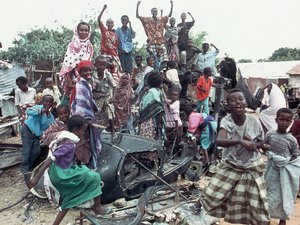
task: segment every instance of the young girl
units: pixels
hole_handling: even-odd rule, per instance
[[[200,210],[202,206],[209,215],[221,218],[230,223],[270,225],[270,221],[266,197],[267,193],[265,186],[264,174],[265,166],[258,148],[264,147],[264,143],[262,139],[263,135],[263,130],[257,118],[251,115],[245,114],[246,102],[243,94],[240,90],[234,89],[227,95],[227,103],[231,113],[223,118],[220,125],[220,130],[216,142],[217,145],[223,148],[222,155],[222,160],[219,164],[215,174],[212,178],[207,186],[203,191],[198,202],[196,202],[193,209]]]
[[[182,132],[182,122],[179,114],[180,112],[180,103],[178,99],[179,99],[179,92],[175,90],[172,92],[171,99],[171,100],[166,101],[166,105],[165,109],[166,113],[166,118],[167,134],[169,134],[175,128],[177,128],[177,142],[178,144],[181,140]],[[177,125],[176,123],[177,121]]]
[[[50,144],[54,139],[60,131],[67,130],[67,123],[69,119],[70,115],[70,109],[68,105],[62,104],[57,107],[57,113],[58,117],[43,134],[42,139],[43,143],[48,146],[50,145]]]
[[[94,211],[96,215],[111,214],[111,209],[102,207],[100,202],[101,188],[101,179],[99,174],[91,170],[84,165],[76,166],[78,165],[73,165],[73,160],[75,153],[76,145],[79,141],[79,137],[85,132],[87,125],[86,121],[82,116],[74,115],[68,120],[68,131],[62,131],[58,136],[56,140],[52,142],[50,146],[51,150],[49,157],[44,162],[34,177],[29,180],[28,185],[30,189],[36,185],[44,172],[48,173],[52,183],[59,193],[61,198],[60,208],[61,210],[58,214],[53,224],[54,225],[58,225],[62,221],[69,209],[79,205],[89,200],[94,199]]]
[[[32,171],[35,163],[40,154],[40,138],[42,134],[50,125],[54,121],[54,117],[51,113],[50,110],[53,104],[54,100],[53,96],[49,95],[44,95],[41,105],[36,105],[26,110],[27,119],[25,120],[24,125],[21,129],[21,136],[23,148],[22,154],[21,173],[25,173],[29,171]]]
[[[130,83],[130,79],[129,75],[125,74],[121,77],[119,84],[116,88],[114,97],[113,101],[115,110],[115,122],[114,124],[116,129],[120,129],[128,124],[129,121],[128,121],[131,117],[131,104],[134,97],[134,93]]]
[[[73,37],[71,41],[68,46],[68,47],[59,76],[61,84],[63,88],[64,94],[61,100],[61,104],[69,104],[71,92],[77,77],[79,77],[78,72],[74,68],[78,65],[81,60],[91,60],[93,55],[93,46],[90,41],[91,29],[88,23],[84,22],[80,22],[75,29]]]

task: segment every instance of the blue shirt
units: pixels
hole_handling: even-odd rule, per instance
[[[118,41],[120,46],[121,46],[122,50],[123,50],[127,53],[131,52],[133,48],[133,40],[131,39],[135,38],[135,33],[131,28],[123,29],[120,27],[116,29],[116,33],[118,37]]]
[[[45,114],[47,113],[42,113],[42,111],[44,108],[44,106],[42,105],[36,105],[26,110],[26,114],[28,117],[25,121],[25,123],[32,133],[36,136],[41,136],[44,131],[54,122],[54,117],[50,112],[50,116],[49,117]]]

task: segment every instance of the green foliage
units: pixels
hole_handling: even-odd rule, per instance
[[[19,38],[13,41],[14,46],[10,48],[6,51],[0,52],[0,58],[19,63],[32,63],[32,61],[40,60],[44,61],[53,60],[58,60],[62,58],[66,50],[66,47],[71,38],[73,33],[69,28],[63,27],[59,30],[50,30],[44,27],[32,31],[26,34],[20,33],[18,35]]]
[[[31,64],[34,61],[57,61],[62,62],[68,45],[72,38],[73,34],[73,30],[70,29],[63,26],[59,29],[53,30],[45,27],[31,30],[31,31],[25,34],[21,33],[18,34],[18,38],[13,41],[14,46],[5,51],[0,52],[0,58],[3,59],[22,64],[29,63]],[[91,26],[92,31],[91,36],[91,41],[95,47],[94,50],[94,56],[98,56],[100,45],[100,38],[98,25],[96,21],[89,20],[89,23]]]
[[[287,61],[296,60],[300,60],[300,49],[296,48],[291,48],[283,47],[285,48],[280,48],[274,51],[272,55],[272,56],[269,57],[269,61]]]
[[[136,43],[133,43],[133,57],[137,55],[141,55],[143,59],[144,62],[146,62],[147,52],[145,43],[144,45],[141,46],[143,47],[138,47],[138,42],[134,42]]]
[[[205,38],[207,35],[208,34],[204,31],[202,31],[202,32],[194,34],[195,33],[191,33],[190,36],[190,37],[193,41],[194,45],[201,49],[202,48],[202,44],[204,43],[206,39]]]
[[[242,59],[238,60],[238,63],[252,63],[252,60],[250,59]]]

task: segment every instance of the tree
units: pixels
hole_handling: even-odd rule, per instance
[[[238,60],[238,63],[252,63],[252,60],[250,59],[242,59]]]
[[[68,43],[70,42],[74,32],[70,29],[63,26],[59,29],[53,30],[45,27],[36,29],[32,29],[29,33],[19,33],[17,39],[14,39],[13,44],[14,46],[5,51],[0,52],[0,58],[14,62],[24,64],[28,63],[30,64],[34,61],[57,61],[62,62],[67,48]],[[100,38],[97,32],[98,24],[94,21],[88,21],[92,29],[91,37],[91,41],[95,47],[94,51],[96,56],[99,51],[100,43]]]
[[[199,32],[201,33],[197,33],[195,34],[191,33],[190,37],[193,41],[194,45],[198,47],[198,48],[202,48],[202,44],[205,42],[205,38],[207,35],[208,34],[204,31]]]
[[[269,61],[287,61],[296,60],[300,60],[300,49],[298,48],[293,48],[283,47],[274,51],[272,55],[269,57]]]

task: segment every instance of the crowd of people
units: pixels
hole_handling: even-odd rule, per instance
[[[111,18],[102,23],[102,16],[108,5],[104,5],[97,19],[101,33],[101,46],[99,54],[94,55],[94,48],[90,40],[91,28],[88,23],[81,22],[76,26],[73,37],[68,46],[59,75],[61,89],[55,85],[52,78],[45,79],[45,89],[39,92],[28,86],[26,77],[19,77],[16,81],[18,88],[15,93],[15,101],[20,113],[21,133],[23,148],[21,170],[24,175],[35,168],[41,152],[41,144],[49,146],[49,156],[39,168],[38,172],[27,182],[30,188],[34,187],[43,173],[49,176],[48,182],[57,189],[62,200],[60,204],[61,210],[53,224],[59,224],[69,209],[94,198],[94,210],[96,215],[110,214],[112,209],[103,207],[100,200],[101,188],[101,178],[95,171],[98,159],[101,155],[101,133],[104,129],[111,133],[111,144],[118,144],[121,131],[164,142],[168,139],[168,134],[175,130],[177,145],[182,141],[184,124],[181,118],[179,97],[183,88],[177,69],[198,71],[201,75],[197,81],[195,97],[197,105],[196,109],[190,106],[183,109],[188,122],[187,136],[198,145],[204,156],[204,162],[208,165],[210,158],[207,152],[215,142],[222,150],[222,161],[218,164],[217,171],[197,202],[191,209],[195,214],[204,208],[207,213],[232,223],[253,224],[270,224],[270,217],[280,219],[280,225],[283,225],[292,211],[295,198],[299,187],[300,165],[299,150],[300,128],[298,119],[294,122],[291,135],[287,131],[293,120],[293,113],[283,105],[276,108],[270,107],[262,111],[261,122],[255,117],[245,113],[246,101],[242,92],[236,88],[227,95],[228,115],[223,118],[217,131],[218,124],[210,114],[209,100],[214,98],[214,80],[211,78],[217,75],[215,60],[219,50],[214,44],[204,43],[201,49],[193,45],[193,40],[189,38],[189,32],[195,21],[190,13],[181,13],[181,23],[176,25],[176,19],[172,17],[173,1],[168,15],[158,15],[158,8],[151,8],[152,17],[143,17],[139,15],[140,0],[136,7],[136,16],[141,22],[145,30],[148,55],[146,59],[146,66],[141,55],[133,55],[133,40],[136,34],[127,15],[121,17],[122,26],[114,30],[114,22]],[[276,100],[276,85],[271,85],[265,90],[269,92],[268,104]],[[267,172],[261,156],[260,149],[268,154]],[[133,104],[139,108],[138,118],[134,121],[132,110]],[[282,178],[278,176],[278,167],[287,174]],[[265,136],[262,124],[269,130]],[[187,14],[191,17],[192,22],[186,22]],[[164,63],[167,63],[167,70],[162,69]],[[289,201],[287,205],[283,203],[286,197]],[[283,179],[288,183],[281,185]]]

